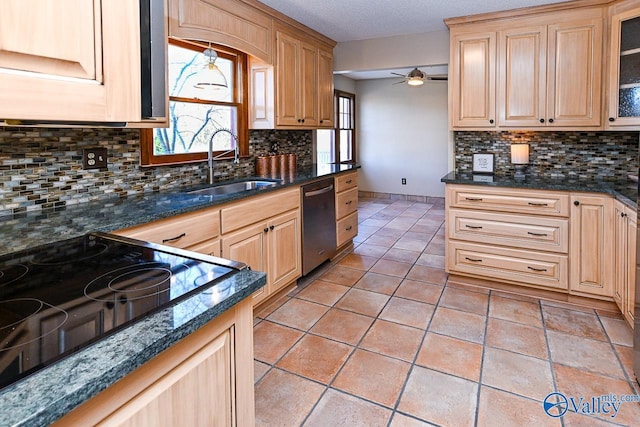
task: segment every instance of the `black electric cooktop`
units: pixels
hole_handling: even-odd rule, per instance
[[[0,389],[95,341],[144,316],[178,302],[236,272],[243,264],[205,256],[102,233],[93,233],[83,236],[0,257]]]

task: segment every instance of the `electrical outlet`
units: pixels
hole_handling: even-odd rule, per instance
[[[82,159],[83,163],[83,169],[107,169],[107,148],[101,147],[97,147],[95,148],[87,148],[83,149]]]
[[[406,185],[407,183],[407,182],[406,178],[402,178],[401,181],[402,185]]]

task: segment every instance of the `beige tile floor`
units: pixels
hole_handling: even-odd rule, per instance
[[[256,425],[261,426],[499,426],[563,426],[640,425],[640,403],[623,403],[617,415],[590,417],[569,412],[559,419],[546,415],[541,402],[554,390],[573,397],[637,394],[632,373],[632,331],[618,314],[593,311],[585,308],[477,288],[448,286],[444,265],[444,207],[415,202],[360,199],[360,223],[354,251],[335,263],[326,264],[301,282],[295,290],[257,311],[255,322],[255,369]]]

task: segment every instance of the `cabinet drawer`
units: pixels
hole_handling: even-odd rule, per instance
[[[338,219],[342,218],[351,213],[356,211],[358,206],[358,188],[352,188],[352,189],[336,194],[336,218]]]
[[[487,188],[470,186],[449,185],[447,188],[447,200],[450,207],[470,208],[477,209],[518,213],[536,214],[569,217],[569,193],[525,190]]]
[[[179,248],[185,248],[215,237],[220,234],[220,223],[219,210],[210,210],[212,211],[197,212],[181,215],[149,223],[144,225],[117,231],[114,234],[155,243],[163,244]]]
[[[449,238],[474,242],[516,247],[520,248],[567,253],[569,240],[568,219],[538,217],[530,215],[514,215],[456,209],[449,209],[447,225]]]
[[[356,236],[358,232],[358,217],[357,212],[355,212],[338,221],[337,220],[336,229],[337,247],[339,247]]]
[[[483,245],[448,241],[447,254],[448,271],[452,273],[462,273],[494,280],[499,279],[520,284],[541,286],[559,289],[568,290],[568,259],[566,255],[542,253]]]
[[[342,175],[335,176],[335,182],[336,192],[341,192],[351,188],[357,187],[358,183],[358,176],[356,171],[355,173],[351,173]]]
[[[286,212],[300,207],[300,188],[296,187],[291,189],[279,191],[265,195],[247,199],[230,206],[221,208],[221,231],[223,234],[267,219],[278,214]]]

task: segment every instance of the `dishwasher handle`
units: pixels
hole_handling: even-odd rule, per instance
[[[306,192],[304,194],[305,197],[311,197],[333,191],[334,187],[332,183],[328,186],[317,190]]]

